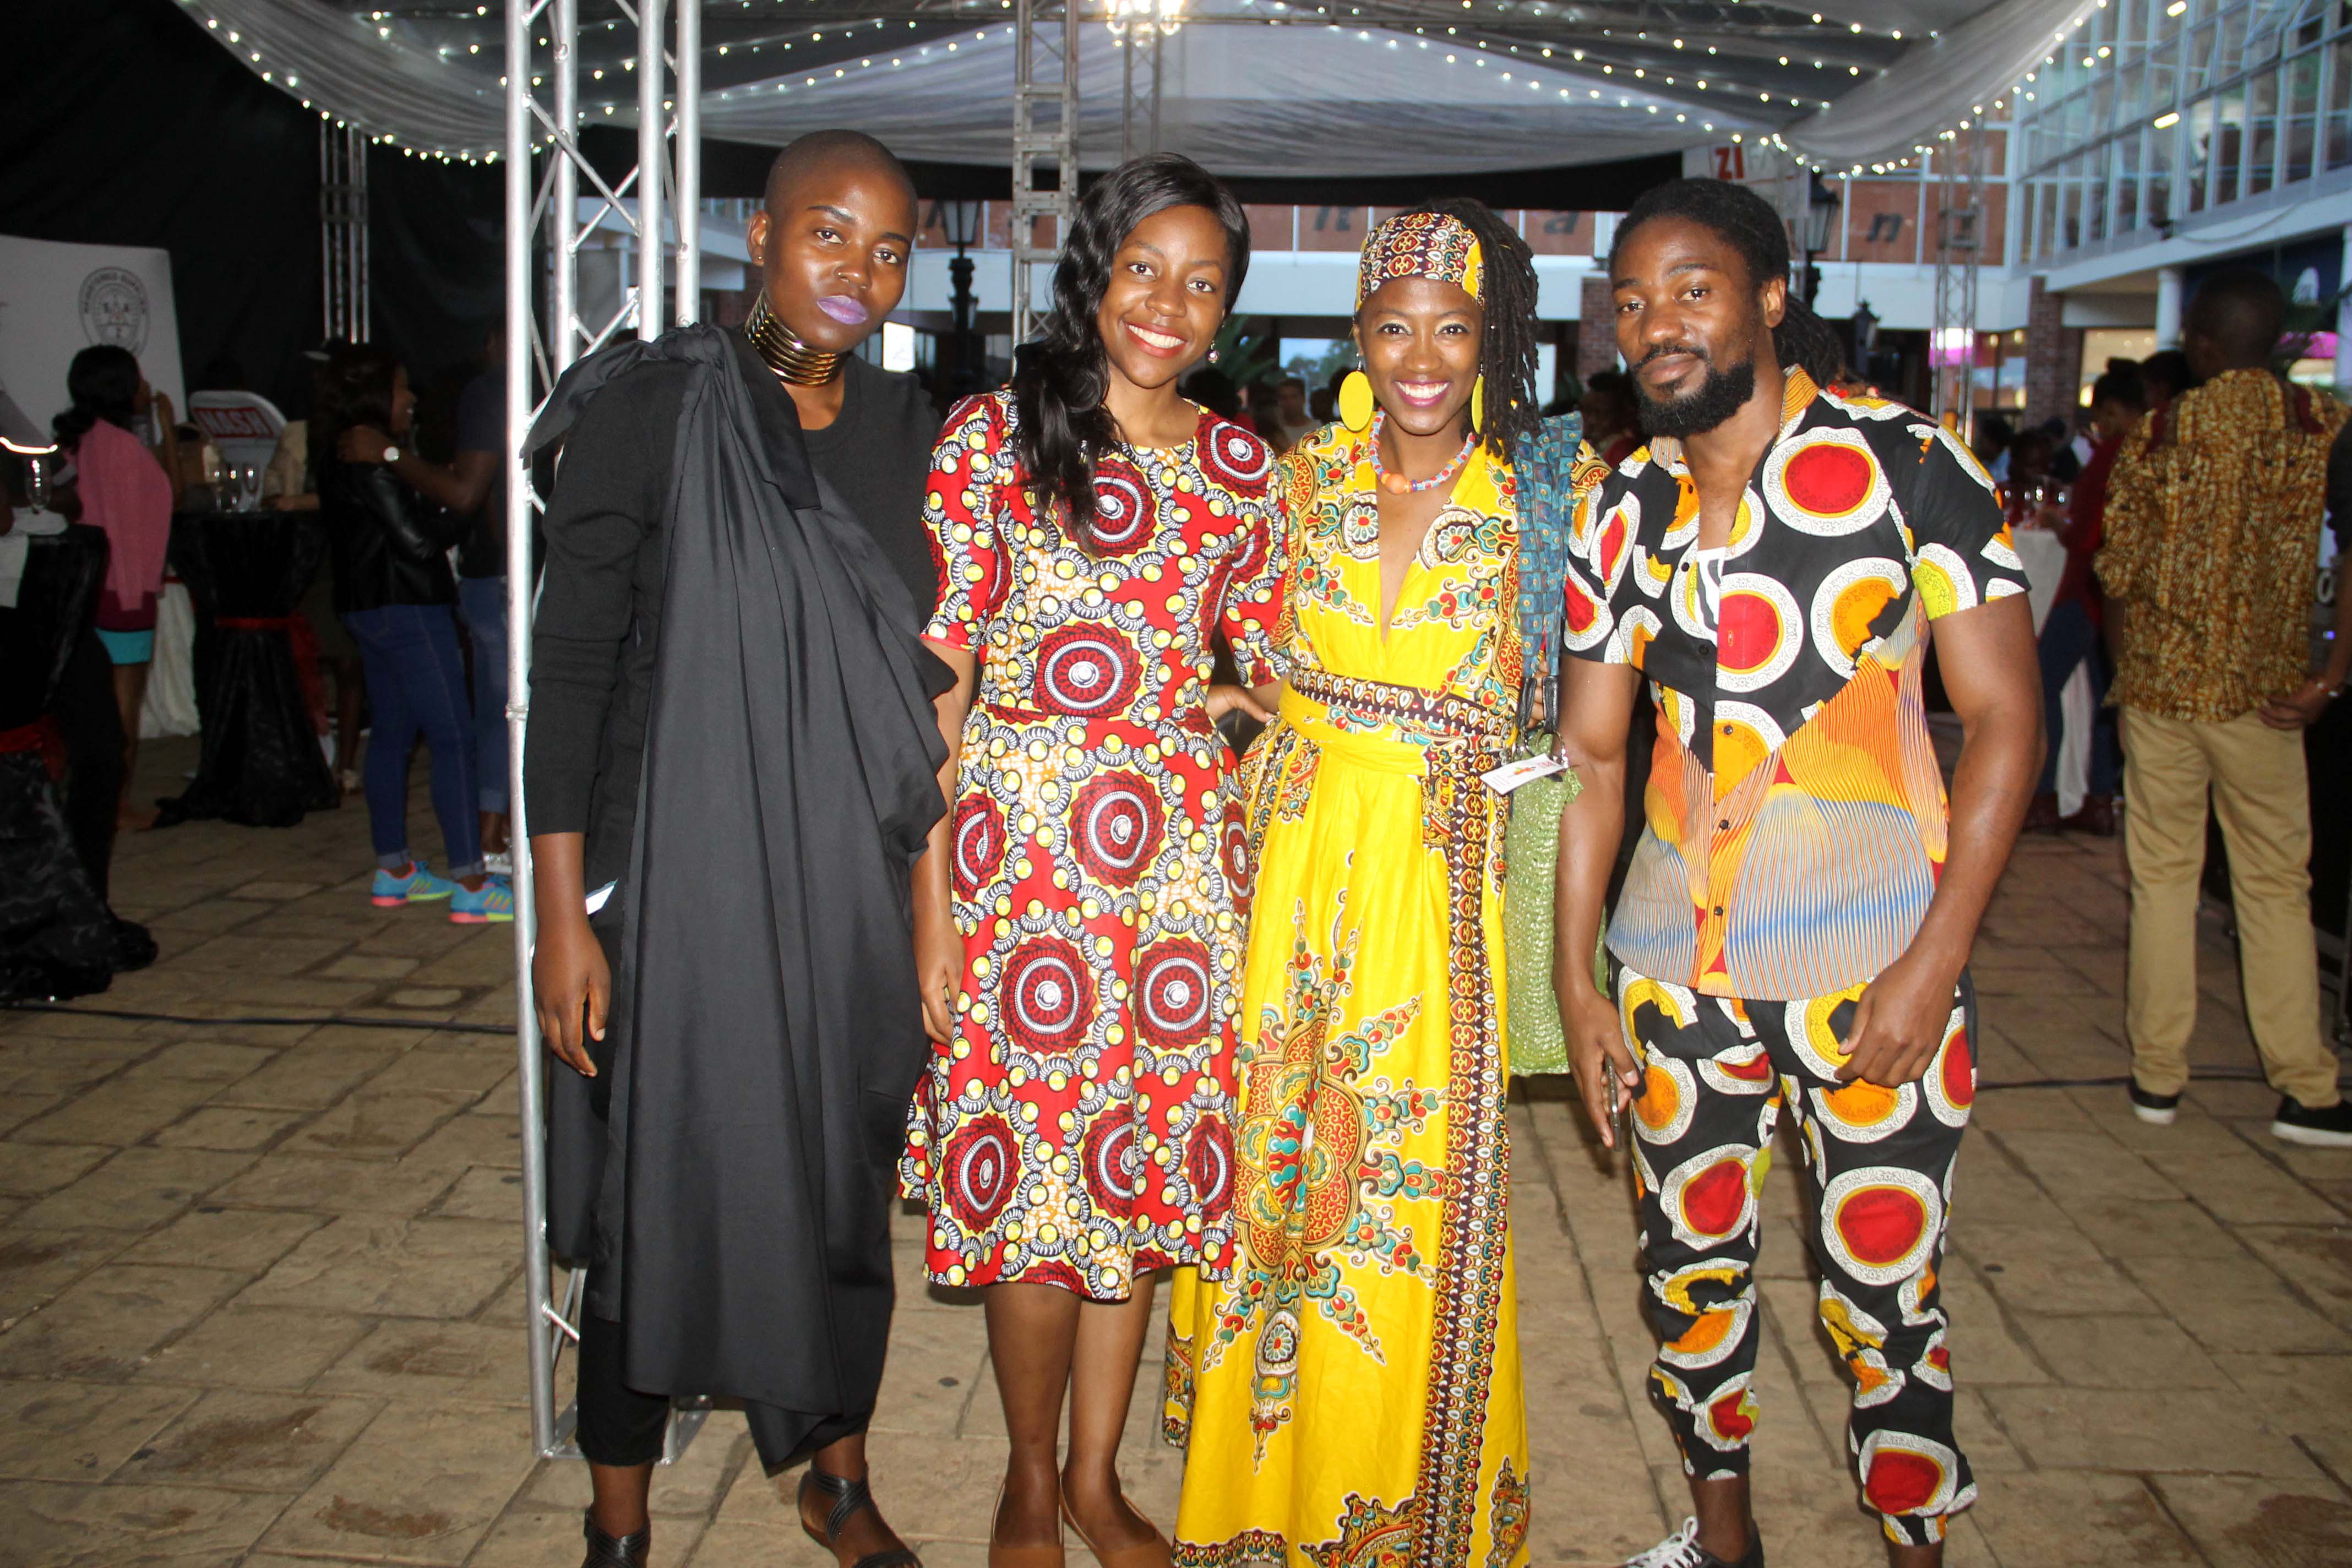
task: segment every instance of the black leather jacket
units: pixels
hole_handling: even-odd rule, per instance
[[[330,538],[336,614],[342,615],[395,605],[455,605],[457,594],[446,552],[465,536],[472,521],[421,496],[384,466],[329,460],[320,479],[320,514]]]

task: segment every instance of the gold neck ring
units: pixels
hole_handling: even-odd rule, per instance
[[[814,349],[795,338],[771,309],[762,291],[742,330],[762,359],[780,381],[790,384],[814,385],[827,384],[838,376],[847,353]]]

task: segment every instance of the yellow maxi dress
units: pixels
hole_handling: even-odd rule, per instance
[[[1370,437],[1331,426],[1283,459],[1294,551],[1280,644],[1288,662],[1278,717],[1254,749],[1245,783],[1256,886],[1244,970],[1238,1070],[1234,1272],[1223,1282],[1177,1275],[1166,1366],[1166,1437],[1188,1449],[1175,1557],[1186,1568],[1267,1561],[1308,1568],[1511,1568],[1527,1558],[1528,1454],[1507,1220],[1507,1152],[1499,857],[1505,808],[1477,775],[1505,759],[1519,688],[1517,484],[1483,448],[1470,458],[1410,572],[1384,639]]]

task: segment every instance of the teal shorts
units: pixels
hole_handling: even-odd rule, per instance
[[[152,629],[135,631],[116,631],[97,627],[97,634],[104,646],[112,663],[118,666],[143,664],[152,661],[155,633]]]

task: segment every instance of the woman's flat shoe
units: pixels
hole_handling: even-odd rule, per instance
[[[644,1568],[650,1561],[650,1521],[643,1529],[623,1537],[611,1536],[597,1527],[591,1517],[583,1514],[583,1534],[587,1549],[582,1568]]]
[[[829,1552],[835,1552],[835,1543],[846,1522],[861,1510],[872,1510],[880,1518],[866,1479],[852,1479],[822,1472],[813,1466],[803,1476],[796,1500],[805,1534]],[[850,1568],[923,1568],[914,1551],[903,1545],[870,1553],[858,1559]],[[811,1486],[833,1500],[823,1532],[806,1525],[804,1501]]]
[[[1154,1538],[1150,1542],[1108,1551],[1096,1546],[1070,1509],[1066,1496],[1061,1506],[1062,1517],[1102,1568],[1172,1568],[1172,1550],[1167,1538],[1154,1530]]]
[[[988,1549],[988,1568],[1065,1568],[1066,1553],[1064,1546],[1058,1542],[1051,1546],[1010,1546],[1000,1543],[997,1538],[997,1526],[1005,1495],[1004,1488],[1001,1485],[999,1495],[992,1512],[991,1534]]]

